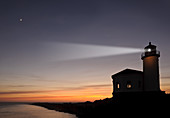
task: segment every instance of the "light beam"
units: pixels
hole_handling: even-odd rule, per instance
[[[143,49],[137,48],[126,47],[112,46],[95,45],[83,44],[64,43],[56,43],[58,44],[53,44],[49,47],[54,49],[52,50],[55,51],[56,51],[57,60],[66,60],[83,59],[99,57],[109,56],[118,55],[130,54],[134,53],[138,53],[143,51]]]

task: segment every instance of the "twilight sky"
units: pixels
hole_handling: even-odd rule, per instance
[[[112,84],[111,75],[124,69],[127,68],[142,70],[141,50],[147,45],[150,40],[161,52],[160,63],[161,89],[170,92],[170,57],[169,53],[170,49],[170,0],[1,0],[0,3],[0,101],[48,101],[55,102],[72,101],[70,102],[101,99],[112,96]]]

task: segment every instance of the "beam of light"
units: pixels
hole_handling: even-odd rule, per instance
[[[56,46],[56,50],[58,50],[57,53],[58,51],[57,56],[56,54],[58,60],[66,60],[83,59],[99,57],[109,56],[118,55],[130,54],[134,53],[138,53],[143,51],[143,49],[138,48],[126,47],[110,46],[95,45],[81,44],[65,43],[58,43],[54,46]]]

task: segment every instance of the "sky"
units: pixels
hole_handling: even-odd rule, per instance
[[[112,97],[113,86],[112,83],[111,75],[127,68],[139,70],[143,71],[141,56],[141,50],[151,41],[161,53],[160,60],[160,88],[170,94],[170,57],[169,53],[170,49],[170,1],[168,0],[1,0],[0,3],[0,102],[70,102],[91,101]]]

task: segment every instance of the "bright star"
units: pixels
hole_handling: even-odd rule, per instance
[[[24,20],[21,18],[18,20],[21,22]]]

